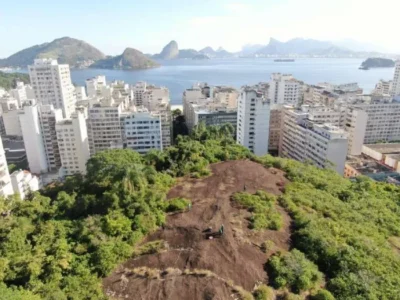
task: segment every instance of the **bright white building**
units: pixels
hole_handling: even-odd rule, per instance
[[[239,96],[238,107],[237,136],[237,142],[251,150],[255,155],[264,155],[268,153],[269,141],[270,111],[270,101],[264,95],[254,87],[247,86],[242,88]]]
[[[39,190],[40,186],[40,182],[38,177],[33,175],[29,172],[25,170],[17,170],[19,171],[15,171],[10,175],[14,194],[19,194],[21,199],[23,200],[30,193]]]
[[[147,85],[146,91],[143,93],[142,98],[142,105],[151,111],[156,111],[161,104],[168,103],[170,102],[169,90],[165,87],[160,87],[152,85]]]
[[[104,76],[96,76],[96,77],[89,79],[86,80],[86,87],[87,95],[88,97],[92,97],[101,96],[103,87],[106,87],[106,77]]]
[[[68,118],[75,109],[76,98],[75,97],[75,90],[71,80],[70,70],[68,65],[58,64],[57,60],[49,59],[35,59],[34,64],[28,67],[31,83],[35,93],[35,98],[39,104],[46,105],[52,105],[56,109],[62,109],[63,116]]]
[[[152,149],[156,149],[163,150],[161,117],[150,112],[145,108],[140,108],[133,112],[127,112],[121,115],[124,139],[124,147],[134,150],[143,155]]]
[[[55,126],[56,122],[62,120],[62,113],[61,109],[54,109],[52,105],[34,105],[25,106],[19,113],[19,118],[30,171],[35,174],[46,173],[52,171],[56,171],[61,167],[61,163],[58,146]]]
[[[87,127],[89,140],[90,154],[93,155],[99,151],[115,148],[123,148],[122,139],[121,114],[123,111],[123,103],[117,103],[111,98],[109,99],[104,99],[88,109]]]
[[[86,91],[85,87],[81,86],[76,86],[75,88],[75,92],[77,101],[79,101],[86,100],[87,98]]]
[[[347,133],[343,130],[335,126],[328,124],[318,124],[308,119],[308,112],[286,106],[283,112],[282,133],[280,142],[279,155],[282,157],[291,158],[302,162],[311,161],[317,166],[323,168],[332,168],[340,174],[344,174],[345,163],[347,152]]]
[[[368,114],[363,110],[359,108],[350,107],[346,109],[343,128],[348,134],[348,155],[356,156],[357,155],[361,155],[366,133],[367,126],[368,122]]]
[[[13,194],[13,190],[12,186],[6,158],[5,153],[1,139],[0,140],[0,196],[5,197]]]
[[[57,137],[63,171],[66,176],[72,175],[77,173],[86,174],[86,163],[90,157],[89,144],[86,122],[85,113],[83,108],[79,108],[76,112],[72,113],[71,118],[57,122],[56,127]]]
[[[18,81],[16,84],[16,88],[9,91],[10,96],[16,99],[18,102],[19,107],[21,107],[24,101],[25,101],[29,98],[27,98],[27,93],[25,84],[22,82]]]
[[[3,111],[2,117],[5,130],[5,134],[11,136],[21,136],[22,138],[22,132],[20,123],[19,118],[19,110],[12,110],[4,112]]]
[[[290,74],[272,73],[269,85],[269,98],[272,104],[278,104],[291,105],[298,106],[300,102],[302,95],[302,90],[300,81],[297,80]]]
[[[393,81],[390,81],[380,80],[376,85],[374,90],[373,90],[372,94],[377,95],[390,95],[392,88]]]
[[[399,59],[396,63],[394,75],[392,86],[391,93],[392,96],[396,96],[400,95],[400,61]]]

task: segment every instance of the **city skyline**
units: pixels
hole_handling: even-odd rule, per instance
[[[110,55],[121,53],[126,47],[134,47],[145,53],[157,53],[171,40],[176,40],[181,48],[191,48],[200,49],[207,46],[217,48],[221,46],[230,51],[239,51],[244,44],[267,44],[270,37],[285,41],[293,38],[300,37],[337,42],[341,45],[354,44],[350,39],[362,42],[361,44],[375,50],[396,53],[400,53],[400,44],[397,40],[388,38],[383,32],[389,28],[396,28],[396,10],[400,5],[393,0],[382,0],[379,7],[374,4],[358,0],[346,1],[342,0],[325,2],[310,0],[299,2],[291,0],[276,2],[264,2],[259,0],[245,1],[210,0],[194,1],[189,7],[184,0],[174,0],[167,3],[156,1],[149,3],[132,3],[125,1],[92,4],[74,0],[54,6],[47,0],[32,3],[25,0],[18,3],[5,3],[0,11],[0,33],[6,42],[0,50],[0,57],[4,58],[24,48],[50,41],[63,36],[68,36],[84,40]],[[22,12],[20,6],[25,8]]]

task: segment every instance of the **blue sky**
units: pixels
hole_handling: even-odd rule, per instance
[[[6,57],[24,48],[37,44],[50,41],[58,37],[67,36],[85,40],[107,54],[120,54],[127,46],[151,53],[159,52],[163,46],[173,39],[177,41],[180,48],[193,48],[198,49],[208,46],[217,47],[221,46],[232,51],[239,50],[242,45],[249,43],[267,43],[271,36],[283,41],[296,37],[314,38],[324,40],[340,40],[349,38],[374,44],[387,51],[400,52],[400,15],[400,1],[396,0],[261,0],[150,0],[144,1],[128,0],[85,0],[52,1],[46,0],[20,0],[3,2],[0,7],[0,57]]]

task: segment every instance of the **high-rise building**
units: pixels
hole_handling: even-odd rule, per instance
[[[373,90],[372,94],[377,95],[390,95],[392,88],[392,86],[393,82],[391,81],[380,80],[376,85],[374,90]]]
[[[75,112],[71,114],[71,118],[57,122],[56,127],[57,137],[63,171],[65,175],[72,175],[77,173],[86,174],[86,163],[90,157],[89,144],[86,123],[85,113],[83,108],[78,108]]]
[[[269,84],[269,99],[271,100],[271,104],[278,104],[291,105],[298,106],[300,103],[302,95],[302,90],[300,81],[297,80],[290,74],[273,73],[271,76],[271,80]]]
[[[256,87],[247,86],[242,88],[239,96],[238,107],[237,136],[237,142],[251,150],[255,155],[264,155],[268,153],[269,141],[270,111],[271,103],[260,90]]]
[[[282,133],[280,142],[279,153],[280,156],[294,159],[302,162],[311,161],[317,166],[323,168],[332,168],[340,174],[344,174],[345,163],[347,152],[347,135],[345,131],[335,126],[328,124],[318,124],[308,119],[308,112],[296,109],[293,107],[286,106],[283,112]]]
[[[59,152],[55,127],[56,122],[62,120],[62,113],[61,109],[56,109],[51,105],[40,105],[35,104],[25,106],[19,113],[19,119],[20,121],[22,134],[28,160],[29,168],[31,172],[36,174],[45,173],[58,170],[61,166],[60,156]]]
[[[141,82],[137,82],[133,87],[134,97],[134,102],[135,106],[142,106],[143,104],[143,96],[147,89],[147,83],[145,82],[139,81]]]
[[[29,98],[27,98],[27,93],[25,84],[22,82],[18,81],[16,84],[16,88],[15,89],[11,89],[9,92],[11,96],[11,97],[15,98],[18,102],[19,107],[21,107],[24,101],[25,101]]]
[[[391,92],[392,97],[393,96],[399,96],[400,94],[400,61],[399,59],[396,63],[394,75]]]
[[[0,196],[5,197],[13,194],[13,190],[12,186],[6,158],[5,153],[1,139],[0,140]]]
[[[25,170],[17,170],[12,173],[10,177],[11,177],[11,181],[13,189],[14,194],[19,194],[21,199],[23,200],[30,193],[39,190],[40,186],[39,178],[36,176]]]
[[[87,98],[85,87],[81,86],[76,86],[75,88],[75,92],[77,101],[79,101],[86,100]]]
[[[350,107],[345,110],[344,124],[343,127],[348,134],[348,154],[353,156],[357,155],[361,155],[365,137],[366,133],[366,130],[368,122],[368,114],[363,110],[359,108]]]
[[[121,117],[124,137],[124,147],[134,150],[143,155],[152,149],[156,149],[163,150],[161,119],[159,115],[156,115],[150,112],[145,108],[140,108],[135,110],[137,111],[123,113]]]
[[[47,59],[35,59],[34,64],[28,67],[30,78],[35,94],[35,98],[39,104],[46,105],[52,105],[56,109],[61,109],[64,117],[69,117],[75,108],[76,99],[74,93],[75,90],[71,80],[70,70],[68,65],[58,64],[57,60]]]
[[[88,113],[87,126],[90,150],[90,154],[93,155],[99,151],[115,148],[123,148],[122,139],[121,114],[123,111],[123,103],[115,103],[112,97],[108,99],[104,99],[88,109]]]
[[[96,77],[89,79],[86,80],[86,86],[87,96],[90,97],[102,96],[102,90],[106,85],[106,77],[104,76],[96,76]]]

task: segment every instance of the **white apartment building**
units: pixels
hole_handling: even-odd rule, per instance
[[[86,100],[87,98],[86,91],[85,87],[81,86],[76,86],[75,89],[76,100],[79,101]]]
[[[390,95],[391,94],[393,96],[399,96],[400,94],[400,61],[399,59],[396,63],[394,75],[391,91]]]
[[[134,150],[143,155],[152,149],[156,149],[163,150],[162,129],[161,125],[162,123],[159,115],[154,115],[145,108],[140,108],[133,112],[129,112],[123,113],[121,120],[122,120],[123,133],[124,137],[124,147]]]
[[[270,115],[269,136],[269,144],[268,148],[269,152],[275,151],[276,152],[279,148],[279,144],[281,133],[282,113],[282,109],[283,111],[282,105],[271,105]]]
[[[102,96],[102,91],[103,87],[106,87],[106,77],[104,76],[96,76],[96,77],[89,79],[86,80],[86,86],[87,96],[90,97]]]
[[[342,118],[342,113],[340,110],[329,107],[322,105],[304,105],[300,108],[304,111],[308,112],[308,119],[316,123],[320,124],[324,124],[326,123],[339,127],[341,126]]]
[[[255,87],[246,86],[242,88],[239,96],[238,107],[237,136],[237,142],[251,150],[255,155],[264,155],[268,153],[269,141],[270,110],[270,101]]]
[[[20,124],[30,170],[31,172],[36,174],[45,173],[52,171],[56,171],[61,167],[61,163],[55,127],[56,122],[62,120],[62,113],[61,109],[56,109],[51,105],[34,105],[25,106],[19,113]]]
[[[297,110],[292,107],[285,107],[283,114],[282,130],[282,134],[280,142],[279,155],[283,157],[291,158],[302,162],[311,161],[317,166],[323,168],[332,168],[342,175],[344,174],[345,163],[347,152],[347,135],[345,131],[335,126],[328,124],[318,124],[308,119],[308,112],[301,110]]]
[[[46,105],[52,105],[56,109],[62,109],[63,115],[65,117],[69,117],[74,110],[76,101],[74,85],[73,87],[71,80],[70,70],[68,65],[59,65],[57,60],[47,59],[35,59],[34,64],[28,67],[31,83],[35,93],[35,98],[39,104]]]
[[[363,110],[368,114],[366,129],[365,133],[364,144],[370,144],[378,142],[400,141],[400,102],[391,102],[389,103],[356,104],[351,107],[356,108]]]
[[[146,92],[147,88],[147,83],[145,82],[139,81],[141,82],[138,82],[132,87],[134,95],[134,102],[135,106],[142,106],[143,104],[143,94]]]
[[[122,141],[121,114],[123,111],[123,103],[115,103],[111,97],[110,99],[104,99],[88,109],[88,113],[87,126],[89,141],[90,154],[93,155],[99,151],[115,148],[123,148]]]
[[[393,81],[386,81],[381,79],[376,85],[374,90],[373,90],[372,94],[377,95],[390,95],[392,88]]]
[[[272,73],[269,85],[269,98],[272,104],[278,104],[291,105],[298,106],[301,100],[302,96],[302,84],[297,80],[290,74]]]
[[[4,112],[3,112],[2,116],[5,132],[6,135],[13,136],[21,136],[22,138],[22,132],[20,123],[19,118],[19,110],[12,110]]]
[[[64,173],[67,176],[79,173],[84,175],[86,172],[86,164],[90,156],[88,135],[87,131],[85,113],[83,108],[79,108],[76,112],[72,113],[71,118],[57,122],[56,127],[58,145],[60,153],[61,161]]]
[[[357,155],[361,155],[366,133],[366,130],[368,122],[368,114],[363,110],[359,108],[349,107],[345,110],[345,115],[343,128],[348,134],[348,155],[356,156]]]
[[[169,91],[168,88],[164,87],[159,87],[152,85],[148,85],[145,92],[143,93],[142,98],[142,105],[151,111],[156,111],[161,104],[169,103],[170,101]]]
[[[19,109],[20,106],[19,105],[17,99],[13,98],[12,97],[8,95],[5,95],[1,98],[0,99],[1,111],[4,112],[8,111],[13,110]]]
[[[18,106],[21,107],[24,101],[28,100],[27,96],[26,87],[24,83],[19,81],[16,84],[16,88],[9,91],[10,96],[17,100],[18,102]]]
[[[14,171],[11,175],[11,181],[13,189],[14,194],[19,194],[21,199],[24,200],[29,193],[39,190],[40,186],[40,182],[38,177],[33,175],[29,172],[24,170],[17,170],[19,171]]]
[[[0,140],[0,196],[5,197],[6,197],[13,194],[13,190],[12,186],[6,158],[5,153],[1,139]]]

